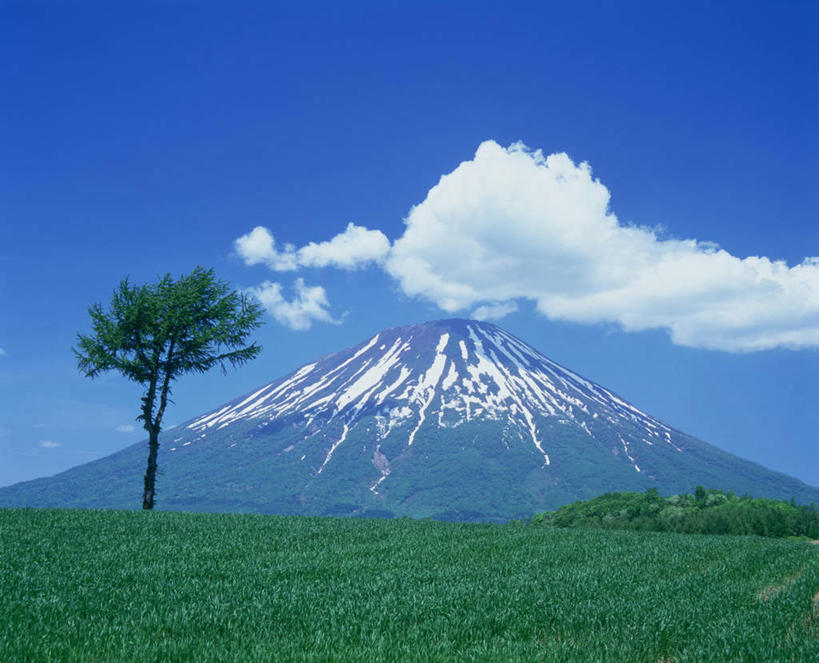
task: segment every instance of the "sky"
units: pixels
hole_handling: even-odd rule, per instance
[[[480,3],[154,3],[28,2],[0,3],[0,456],[0,486],[49,475],[139,442],[139,387],[112,373],[92,381],[80,376],[71,349],[77,333],[90,331],[89,305],[109,301],[113,288],[126,276],[138,284],[208,266],[235,288],[254,293],[269,311],[255,337],[264,349],[257,360],[235,371],[183,377],[177,382],[165,424],[180,424],[319,357],[355,344],[385,328],[448,317],[477,317],[497,323],[559,363],[601,384],[674,427],[748,459],[819,486],[819,223],[819,163],[817,3]]]

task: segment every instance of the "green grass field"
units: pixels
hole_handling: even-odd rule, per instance
[[[485,661],[720,661],[819,661],[819,546],[785,540],[597,530],[569,530],[526,524],[501,525],[237,515],[0,509],[0,662],[23,661]]]

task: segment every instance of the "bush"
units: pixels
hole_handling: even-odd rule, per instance
[[[536,515],[531,521],[538,524],[552,524],[559,527],[585,527],[708,534],[756,535],[770,537],[803,537],[813,539],[819,538],[819,512],[814,505],[808,506],[765,498],[737,497],[734,493],[698,487],[693,495],[683,494],[662,498],[656,489],[649,489],[643,494],[634,492],[607,493],[591,500],[578,502],[562,507],[556,511]]]

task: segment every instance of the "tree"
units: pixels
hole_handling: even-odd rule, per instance
[[[174,281],[168,273],[155,284],[133,286],[126,277],[114,291],[108,311],[98,304],[89,307],[94,332],[89,335],[78,334],[77,348],[73,348],[80,372],[92,379],[107,371],[116,371],[144,387],[139,418],[149,437],[149,454],[144,478],[143,509],[152,510],[155,500],[155,485],[161,424],[174,380],[185,373],[203,373],[218,365],[225,374],[229,365],[236,367],[256,357],[262,348],[255,343],[244,345],[250,332],[261,325],[262,306],[243,294],[232,291],[227,283],[216,279],[212,270],[196,267],[193,272]]]

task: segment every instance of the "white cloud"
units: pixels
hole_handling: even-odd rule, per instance
[[[380,263],[385,259],[390,250],[390,243],[386,236],[380,230],[370,230],[364,227],[349,223],[344,231],[328,241],[319,243],[311,242],[298,250],[298,263],[303,266],[320,267],[331,266],[347,270],[358,269],[370,263]]]
[[[4,348],[0,347],[0,357],[5,356],[7,356],[7,353]]]
[[[355,270],[373,263],[378,264],[383,262],[390,250],[390,242],[382,232],[349,223],[344,231],[328,241],[310,243],[298,249],[293,244],[285,244],[281,251],[276,248],[276,240],[269,229],[259,226],[234,241],[234,248],[246,265],[264,264],[274,271],[292,271],[304,267],[333,267],[346,270]],[[279,283],[266,281],[248,291],[256,296],[278,322],[296,330],[309,329],[314,322],[338,323],[328,311],[329,304],[326,292],[322,286],[306,286],[302,278],[294,282],[295,298],[289,301],[283,296],[282,287]]]
[[[819,258],[809,258],[795,266],[761,257],[738,258],[706,241],[663,239],[655,230],[623,225],[609,209],[609,191],[592,174],[588,163],[575,164],[566,154],[544,155],[518,144],[505,148],[490,140],[480,145],[473,160],[462,163],[429,191],[425,200],[410,211],[403,236],[396,240],[385,267],[406,294],[428,298],[449,314],[478,306],[474,314],[494,316],[503,312],[498,303],[527,298],[535,303],[538,311],[551,318],[585,323],[614,322],[626,330],[667,329],[676,344],[732,351],[754,351],[781,346],[795,348],[819,346]]]
[[[127,433],[131,433],[135,431],[135,426],[129,424],[119,425],[114,429],[118,432]]]
[[[289,301],[284,297],[281,284],[275,282],[265,281],[255,288],[249,288],[248,292],[257,298],[260,302],[277,321],[295,330],[304,330],[309,329],[314,321],[337,323],[327,309],[329,303],[324,288],[320,286],[307,286],[302,278],[297,278],[294,283],[295,297]]]
[[[265,264],[275,271],[291,271],[297,269],[297,262],[294,244],[285,244],[283,252],[277,251],[275,239],[270,231],[266,227],[256,226],[251,232],[236,239],[234,243],[235,250],[247,265]]]
[[[42,448],[53,449],[61,446],[61,443],[56,442],[49,440],[44,440],[39,442],[39,446]]]
[[[514,302],[502,302],[491,304],[481,305],[471,313],[471,318],[478,320],[486,320],[499,319],[509,314],[518,310],[518,305]]]
[[[234,243],[235,250],[247,265],[264,264],[274,271],[292,271],[302,267],[325,267],[330,266],[347,270],[357,269],[372,263],[381,263],[390,251],[390,242],[381,231],[368,229],[350,222],[344,231],[328,241],[318,243],[312,242],[297,250],[293,244],[286,244],[281,252],[276,247],[276,241],[270,230],[261,226],[256,227],[249,233],[238,238]]]
[[[351,224],[329,241],[277,248],[272,232],[260,226],[235,241],[236,251],[248,265],[263,263],[275,271],[292,271],[304,267],[333,267],[350,270],[370,264],[380,264],[398,283],[403,293],[428,299],[449,314],[470,310],[477,319],[497,319],[517,309],[517,300],[530,300],[545,317],[582,323],[615,323],[627,331],[667,329],[674,344],[739,352],[783,347],[796,348],[819,347],[819,258],[808,258],[794,266],[762,256],[736,257],[707,241],[666,238],[657,229],[624,225],[609,208],[610,192],[593,174],[588,163],[576,164],[563,152],[546,156],[519,143],[505,148],[491,140],[480,144],[474,157],[444,176],[408,214],[404,233],[391,245],[384,233]],[[307,287],[300,278],[295,284],[296,298],[286,301],[279,284],[266,281],[252,290],[277,320],[295,329],[307,329],[315,321],[334,322],[323,287]]]

